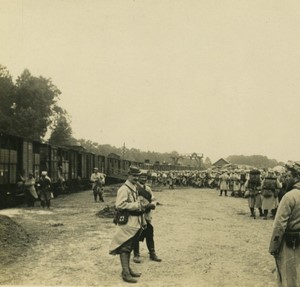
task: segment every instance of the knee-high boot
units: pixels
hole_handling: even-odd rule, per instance
[[[275,208],[271,210],[272,217],[275,218],[277,210],[277,208]]]
[[[220,192],[219,196],[222,196],[223,191],[221,189]]]
[[[264,211],[264,218],[262,219],[267,220],[268,210],[266,208]]]
[[[129,252],[128,257],[128,263],[130,275],[133,277],[140,277],[142,273],[136,272],[133,271],[130,266],[130,255],[131,255]]]
[[[129,254],[128,252],[124,252],[120,254],[120,258],[122,269],[122,278],[125,282],[132,283],[137,283],[137,280],[133,278],[131,274],[130,275],[129,262]]]
[[[139,246],[139,241],[137,240],[134,244],[133,253],[134,251],[134,256],[133,261],[136,263],[141,263],[140,255]]]
[[[146,241],[147,247],[149,251],[149,256],[150,260],[157,261],[155,262],[160,262],[163,260],[159,258],[158,257],[156,254],[154,246],[154,242],[153,238],[146,238]]]
[[[260,216],[261,217],[265,216],[264,215],[262,209],[263,208],[258,208]]]

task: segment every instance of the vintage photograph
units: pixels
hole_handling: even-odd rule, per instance
[[[0,286],[62,286],[221,287],[273,287],[277,286],[300,287],[300,151],[299,147],[300,99],[300,2],[295,0],[222,0],[0,0]]]

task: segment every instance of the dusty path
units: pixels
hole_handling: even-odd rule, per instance
[[[158,206],[154,214],[155,238],[157,254],[164,260],[160,263],[149,261],[145,244],[141,244],[142,264],[131,263],[134,269],[144,273],[135,286],[261,286],[275,286],[274,261],[267,251],[273,220],[250,219],[246,199],[227,197],[219,197],[214,189],[177,189],[155,192],[155,196],[162,205]],[[31,248],[13,263],[0,266],[0,285],[11,285],[118,286],[128,286],[133,284],[124,283],[120,278],[120,267],[119,258],[108,254],[108,247],[114,232],[114,226],[110,218],[101,218],[95,215],[103,206],[114,203],[114,197],[106,196],[106,203],[94,203],[91,191],[82,192],[58,197],[52,201],[53,206],[49,211],[37,207],[33,209],[24,208],[18,209],[0,210],[0,214],[5,214],[24,227],[28,233],[38,238]]]

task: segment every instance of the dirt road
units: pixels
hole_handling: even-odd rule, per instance
[[[249,217],[247,201],[241,198],[220,197],[214,189],[188,189],[163,190],[154,194],[160,204],[154,212],[155,239],[157,254],[164,260],[160,263],[149,261],[145,243],[141,243],[142,264],[131,263],[134,270],[144,273],[135,286],[264,286],[276,286],[273,259],[267,252],[272,226],[272,220],[253,219]],[[12,262],[0,263],[0,285],[34,285],[101,286],[125,286],[132,285],[121,281],[119,258],[108,254],[108,248],[115,229],[111,218],[102,218],[96,215],[104,206],[113,204],[115,198],[105,192],[105,203],[94,203],[91,190],[58,197],[54,199],[50,210],[37,207],[0,210],[0,214],[7,215],[20,225],[30,236],[29,249]],[[8,254],[12,251],[6,246]]]

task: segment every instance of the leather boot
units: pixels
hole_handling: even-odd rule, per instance
[[[131,273],[130,275],[129,264],[129,253],[125,252],[120,254],[120,258],[122,269],[122,278],[125,282],[132,283],[137,283],[138,281],[132,277]]]
[[[260,217],[263,217],[264,215],[262,209],[263,208],[258,208],[259,210]]]
[[[255,209],[254,208],[250,208],[251,214],[250,216],[254,218],[255,220],[256,218]]]
[[[134,251],[133,249],[134,252],[134,256],[133,261],[136,263],[141,263],[140,255],[139,250],[139,243],[138,239],[136,243],[135,241],[134,247]]]
[[[264,218],[262,219],[267,220],[268,210],[264,210]]]
[[[159,258],[158,258],[155,252],[154,251],[150,253],[150,258],[149,256],[150,260],[152,260],[157,262],[161,262],[163,260]]]
[[[143,274],[139,272],[135,272],[131,269],[130,264],[130,252],[128,258],[129,271],[131,276],[134,277],[139,277]]]
[[[277,209],[276,207],[276,209],[272,209],[271,212],[273,220],[274,219],[276,215]]]

